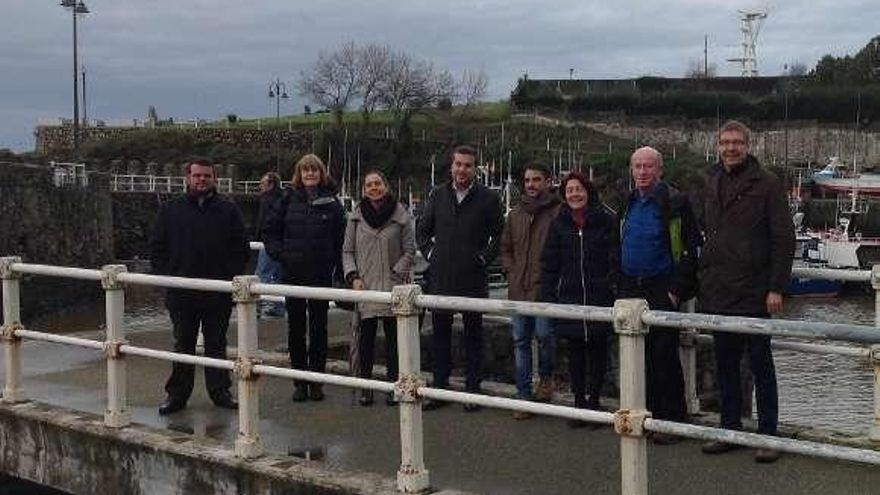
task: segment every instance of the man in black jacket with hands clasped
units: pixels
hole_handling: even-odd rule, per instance
[[[487,268],[497,255],[499,240],[503,224],[503,212],[499,197],[476,181],[476,150],[469,146],[459,146],[453,150],[451,168],[451,181],[433,189],[416,226],[416,238],[420,252],[430,261],[428,291],[433,294],[481,298],[488,298],[488,279]],[[433,387],[448,388],[451,363],[451,330],[453,313],[434,309],[432,313],[433,338],[434,378]],[[466,359],[466,391],[479,393],[482,344],[482,314],[464,311],[463,316]],[[434,409],[445,403],[425,400],[424,410]],[[465,411],[470,412],[480,409],[474,404],[465,404]]]
[[[186,166],[186,193],[165,204],[158,217],[151,242],[151,261],[153,274],[209,279],[230,280],[235,276],[243,273],[248,254],[241,212],[233,202],[218,194],[215,188],[216,178],[213,164],[204,160],[192,160]],[[204,339],[206,357],[226,359],[227,333],[232,305],[230,294],[184,289],[168,289],[166,303],[173,324],[174,352],[194,354],[200,326]],[[185,408],[194,385],[194,365],[174,362],[171,376],[165,386],[167,399],[159,408],[160,415],[167,415]],[[205,367],[205,379],[209,395],[217,407],[236,409],[237,403],[230,394],[231,381],[227,370]]]

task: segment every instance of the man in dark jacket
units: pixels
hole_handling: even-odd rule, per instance
[[[151,243],[151,263],[154,274],[197,278],[229,280],[243,272],[248,253],[241,213],[236,205],[216,192],[215,185],[216,180],[213,166],[209,161],[195,160],[188,163],[186,173],[186,193],[165,204],[156,222]],[[175,352],[194,354],[200,325],[204,339],[206,356],[221,359],[226,358],[227,332],[232,305],[230,294],[181,289],[168,289],[166,303],[173,325]],[[158,410],[162,416],[184,409],[192,391],[194,380],[194,365],[174,363],[172,373],[165,387],[167,398]],[[217,406],[236,410],[237,404],[230,394],[230,379],[228,371],[205,367],[205,380],[210,397]]]
[[[267,216],[274,203],[278,201],[282,195],[280,176],[274,172],[268,172],[261,179],[260,183],[259,206],[257,218],[255,222],[255,239],[262,242],[264,229]],[[262,283],[280,283],[282,276],[281,265],[269,255],[264,246],[258,253],[256,273]],[[284,306],[282,302],[268,302],[262,301],[257,315],[274,316],[284,316]]]
[[[549,227],[559,212],[560,198],[550,191],[550,171],[546,166],[534,163],[526,166],[523,179],[524,191],[519,204],[509,212],[500,241],[501,263],[508,282],[508,299],[523,301],[538,301],[540,297],[540,279],[541,269],[540,260]],[[526,400],[532,399],[532,340],[533,334],[538,342],[539,381],[534,399],[545,403],[552,398],[552,375],[555,352],[555,339],[551,318],[514,315],[512,323],[516,375],[517,397]],[[533,416],[529,413],[517,410],[513,415],[515,419],[526,419]]]
[[[704,194],[704,229],[706,241],[700,264],[700,311],[706,313],[763,318],[783,310],[783,291],[789,282],[795,241],[794,231],[783,185],[777,177],[763,168],[749,152],[749,129],[741,122],[731,121],[721,127],[719,138],[720,162],[710,170]],[[739,365],[744,349],[748,348],[752,372],[754,376],[760,434],[776,434],[778,414],[777,386],[769,336],[716,332],[714,338],[718,381],[721,401],[721,427],[731,429],[742,429],[740,414],[742,401]],[[737,448],[732,444],[715,441],[704,444],[703,451],[712,455]],[[772,462],[779,458],[778,451],[761,447],[755,454],[756,462]]]
[[[476,150],[469,146],[459,146],[452,152],[451,181],[434,189],[428,199],[416,226],[416,236],[419,249],[430,263],[428,291],[433,294],[482,298],[488,297],[488,279],[487,268],[497,254],[499,238],[503,224],[502,206],[498,197],[476,181]],[[451,329],[453,313],[442,311],[432,311],[433,335],[434,387],[445,388],[449,386],[451,359]],[[482,345],[482,314],[463,311],[466,358],[466,389],[470,392],[479,392]],[[428,410],[438,407],[444,403],[426,400],[424,407]],[[480,408],[473,404],[465,404],[465,411],[475,411]]]
[[[687,196],[661,179],[663,172],[662,155],[653,147],[641,147],[630,158],[631,172],[635,188],[628,200],[621,227],[621,272],[618,283],[618,298],[644,298],[652,309],[675,311],[681,302],[694,296],[696,285],[697,253],[702,240]],[[686,416],[683,376],[679,354],[679,331],[671,329],[652,329],[647,336],[647,392],[648,406],[655,418],[683,422]],[[654,443],[665,444],[676,442],[678,437],[661,434],[653,434]]]

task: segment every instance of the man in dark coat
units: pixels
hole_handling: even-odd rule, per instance
[[[704,313],[751,317],[768,317],[783,310],[783,292],[789,282],[795,242],[794,231],[783,184],[775,175],[764,169],[749,152],[749,129],[741,122],[731,121],[721,127],[719,138],[720,162],[710,170],[704,194],[704,220],[705,244],[700,264],[700,310]],[[754,376],[760,434],[774,435],[777,429],[778,411],[777,384],[769,336],[716,332],[714,336],[717,372],[721,404],[721,427],[731,429],[741,429],[740,360],[745,349],[749,351],[751,369]],[[722,453],[736,448],[734,444],[712,441],[703,445],[703,452],[713,454]],[[776,450],[761,448],[754,453],[756,462],[773,462],[780,456]]]
[[[687,196],[661,179],[663,172],[662,155],[655,148],[643,147],[634,152],[630,160],[631,173],[635,187],[627,203],[621,227],[621,272],[618,282],[618,298],[644,298],[652,309],[674,311],[678,309],[680,302],[693,297],[696,289],[697,256],[702,239]],[[651,329],[647,337],[647,402],[653,416],[659,419],[682,422],[686,420],[686,407],[684,393],[684,381],[679,354],[679,331],[672,329]],[[668,444],[677,441],[678,437],[655,433],[652,438],[655,444]]]
[[[215,170],[209,161],[195,160],[188,163],[186,173],[186,193],[165,204],[159,214],[151,242],[151,261],[153,273],[161,275],[226,280],[243,273],[248,254],[241,212],[236,205],[215,191]],[[204,340],[206,357],[226,359],[227,332],[232,305],[230,294],[181,289],[168,289],[166,303],[173,325],[175,352],[194,354],[200,325]],[[172,374],[165,386],[167,398],[158,410],[162,416],[184,409],[192,392],[194,381],[194,365],[174,362]],[[209,395],[218,408],[237,409],[237,404],[229,392],[231,383],[228,371],[205,367],[205,380]]]
[[[476,181],[476,150],[469,146],[459,146],[452,152],[451,181],[434,189],[428,199],[416,226],[416,236],[419,249],[430,263],[428,291],[433,294],[482,298],[488,297],[488,279],[487,268],[497,255],[499,238],[503,225],[502,205],[498,196]],[[451,330],[453,313],[444,311],[432,311],[434,374],[434,388],[448,388],[451,363]],[[463,311],[466,358],[466,389],[470,392],[479,392],[482,345],[482,314]],[[428,411],[445,403],[426,400],[424,407]],[[475,411],[479,409],[475,404],[466,404],[465,411]]]

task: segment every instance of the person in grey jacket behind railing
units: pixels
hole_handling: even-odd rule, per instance
[[[363,188],[364,196],[348,219],[345,235],[342,260],[346,283],[355,290],[391,291],[395,285],[412,283],[412,266],[415,253],[414,219],[390,192],[388,181],[380,171],[372,170],[365,175]],[[378,325],[381,320],[385,336],[387,375],[388,381],[396,381],[398,377],[396,319],[387,304],[358,303],[358,311],[361,319],[358,335],[359,369],[353,371],[358,377],[371,378],[374,359],[374,347]],[[358,399],[359,405],[368,406],[373,403],[373,393],[369,390],[362,390]],[[386,405],[394,404],[393,394],[386,396]]]

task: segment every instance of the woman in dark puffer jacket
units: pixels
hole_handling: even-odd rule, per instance
[[[292,188],[286,188],[283,194],[270,209],[263,232],[265,247],[270,256],[281,263],[284,284],[320,287],[332,287],[334,273],[341,270],[341,253],[346,223],[344,209],[335,194],[335,189],[323,163],[317,155],[307,154],[296,163]],[[327,330],[328,301],[296,298],[286,298],[286,307],[288,314],[288,346],[292,368],[318,372],[325,372],[328,345]],[[324,396],[321,384],[294,381],[293,401],[322,400]],[[308,346],[306,342],[306,315],[308,311]]]
[[[619,260],[619,240],[616,215],[601,203],[589,180],[582,174],[575,172],[566,176],[561,185],[565,202],[549,229],[541,259],[541,285],[543,302],[598,306],[612,306],[614,299],[612,287]],[[556,320],[556,334],[568,340],[570,379],[576,408],[598,409],[601,390],[607,366],[611,325],[607,323],[567,320]],[[582,422],[570,420],[569,425],[573,427],[584,426]],[[589,391],[587,387],[587,355],[589,362]]]

